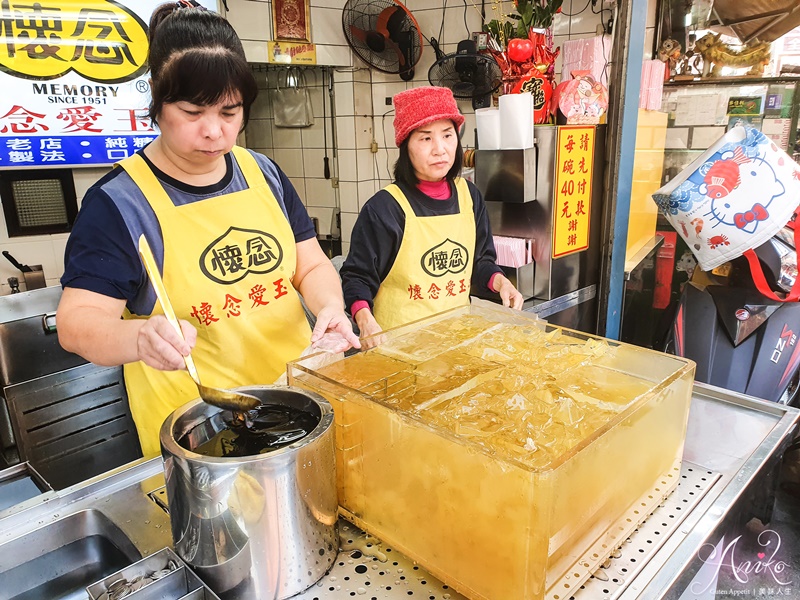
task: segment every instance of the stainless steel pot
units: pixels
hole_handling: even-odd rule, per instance
[[[290,445],[268,453],[244,457],[207,457],[192,451],[225,427],[226,412],[197,399],[174,411],[163,424],[160,434],[172,533],[176,551],[214,591],[224,597],[266,600],[284,599],[301,592],[319,580],[333,564],[338,551],[337,510],[334,446],[333,413],[330,404],[318,394],[290,387],[255,386],[238,388],[243,392],[255,395],[264,402],[287,405],[307,411],[318,418],[318,424],[308,435]]]

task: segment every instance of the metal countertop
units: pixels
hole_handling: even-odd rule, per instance
[[[587,582],[569,594],[577,600],[600,598],[631,600],[636,599],[678,598],[697,569],[697,552],[735,513],[747,491],[767,473],[792,437],[800,414],[798,410],[698,383],[694,384],[680,485],[665,501]],[[3,543],[72,513],[90,508],[99,509],[124,531],[144,557],[172,544],[168,516],[158,504],[164,482],[160,458],[140,461],[59,492],[48,492],[0,513],[0,555]],[[340,519],[341,549],[333,570],[295,600],[332,600],[357,597],[383,599],[422,597],[431,600],[456,600],[463,597],[382,543]],[[571,596],[551,590],[547,600],[566,600]]]

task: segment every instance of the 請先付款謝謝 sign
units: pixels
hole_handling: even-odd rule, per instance
[[[30,167],[67,167],[111,164],[130,155],[156,137],[157,131],[148,116],[150,93],[147,66],[147,25],[153,11],[164,0],[0,0],[0,155],[0,169]],[[217,0],[201,0],[199,4],[216,11]]]

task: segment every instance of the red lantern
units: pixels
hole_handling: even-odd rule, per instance
[[[534,48],[533,43],[528,39],[515,38],[509,41],[507,53],[509,58],[515,62],[522,63],[528,60],[532,56]]]

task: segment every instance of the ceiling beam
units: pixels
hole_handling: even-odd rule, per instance
[[[765,25],[759,28],[745,39],[744,42],[746,44],[755,39],[761,34],[773,27],[799,10],[800,10],[800,3],[796,3],[794,7],[774,19]]]
[[[718,25],[725,26],[729,26],[738,25],[766,18],[778,16],[788,16],[792,11],[788,8],[761,13],[729,20],[721,19],[716,7],[712,10],[716,16]]]

